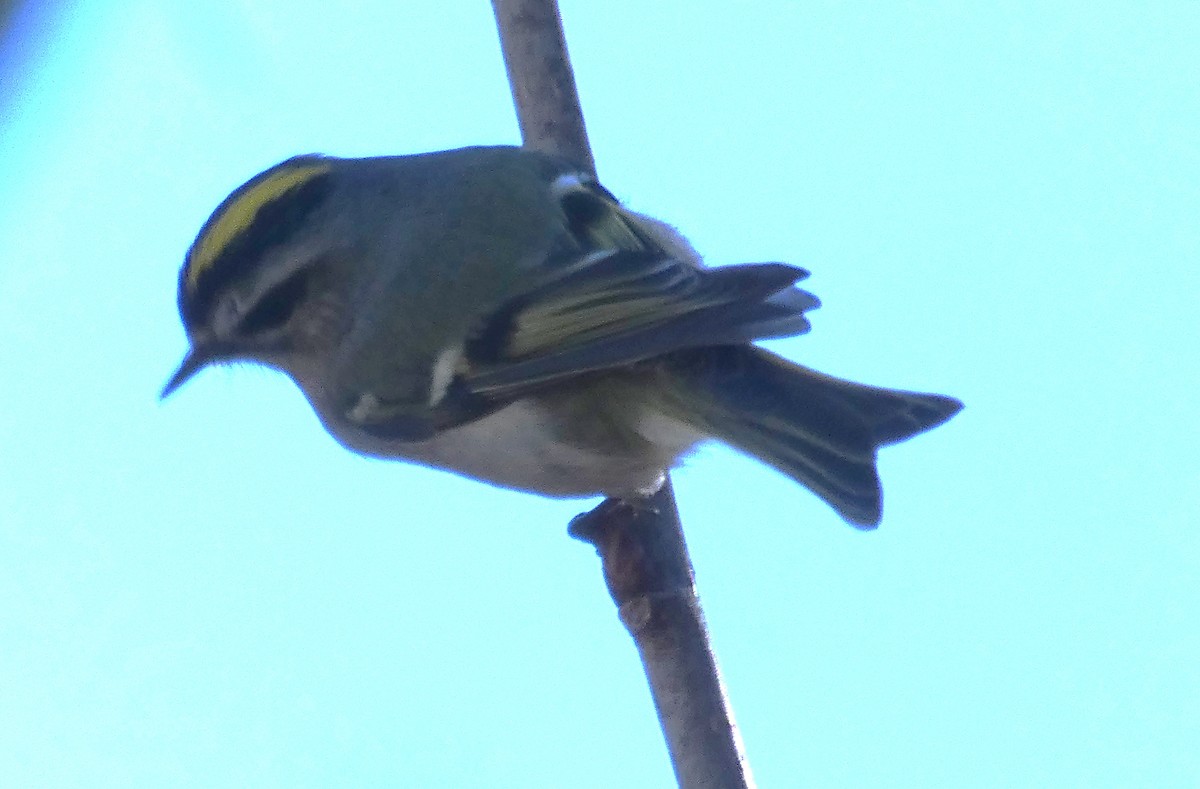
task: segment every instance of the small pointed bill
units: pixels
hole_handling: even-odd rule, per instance
[[[176,371],[167,382],[160,394],[160,400],[165,399],[181,386],[196,373],[212,360],[212,354],[198,348],[194,348],[189,351]]]

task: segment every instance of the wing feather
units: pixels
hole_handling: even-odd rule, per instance
[[[792,285],[807,276],[806,270],[780,263],[747,264],[707,269],[651,251],[612,250],[590,256],[587,267],[566,267],[568,273],[543,285],[500,310],[482,331],[478,343],[467,347],[470,370],[464,381],[472,391],[496,394],[542,385],[550,381],[598,370],[637,363],[675,350],[713,345],[741,344],[758,339],[801,334],[810,328],[804,312],[820,304],[812,295]]]

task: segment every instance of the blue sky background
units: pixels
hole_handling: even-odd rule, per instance
[[[717,446],[704,450],[674,477],[709,622],[756,775],[763,787],[1195,786],[1200,783],[1200,469],[1196,308],[1200,287],[1200,2],[920,3],[760,2],[750,4],[563,0],[563,15],[601,177],[628,205],[676,223],[714,263],[781,259],[808,267],[823,303],[810,335],[773,345],[803,363],[866,382],[955,394],[968,408],[948,426],[881,455],[887,500],[882,528],[860,534],[786,478]],[[611,607],[592,550],[564,535],[567,519],[593,502],[550,502],[340,450],[284,377],[250,367],[207,371],[163,405],[156,394],[186,347],[174,305],[177,269],[194,234],[222,197],[252,174],[297,152],[368,155],[519,141],[488,3],[364,3],[332,13],[327,3],[79,2],[19,14],[0,51],[0,785],[19,787],[197,786],[666,787],[672,778],[637,658]]]

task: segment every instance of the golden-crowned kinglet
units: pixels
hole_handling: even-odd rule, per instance
[[[497,485],[559,497],[602,495],[628,498],[653,492],[666,471],[703,440],[716,439],[758,458],[811,489],[854,526],[874,527],[882,514],[875,451],[944,422],[962,407],[955,398],[866,387],[806,369],[750,344],[757,339],[797,335],[810,329],[804,313],[820,302],[793,284],[808,272],[779,262],[705,268],[691,246],[669,226],[626,209],[590,176],[555,158],[514,147],[480,147],[410,156],[351,159],[301,155],[269,169],[236,190],[215,210],[189,251],[179,279],[178,304],[192,348],[163,391],[164,397],[207,364],[238,360],[259,362],[288,374],[308,398],[328,432],[351,451],[443,468]]]

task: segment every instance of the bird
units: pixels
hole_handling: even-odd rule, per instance
[[[947,422],[963,405],[953,397],[870,386],[822,374],[756,345],[756,341],[806,334],[819,299],[797,286],[810,272],[793,264],[766,262],[710,266],[675,227],[627,208],[591,174],[558,157],[515,146],[482,146],[410,155],[350,158],[303,154],[269,168],[233,191],[212,213],[189,248],[179,275],[177,301],[190,349],[160,394],[164,399],[206,366],[249,361],[280,371],[295,381],[329,435],[353,452],[441,469],[497,486],[558,498],[602,496],[636,502],[660,488],[667,473],[707,441],[721,442],[772,467],[810,490],[855,528],[874,528],[883,514],[876,451]]]

